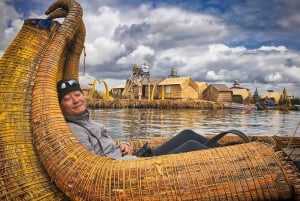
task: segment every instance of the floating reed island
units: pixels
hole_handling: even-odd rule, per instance
[[[96,99],[89,99],[88,102],[89,108],[93,109],[106,108],[148,108],[169,109],[189,109],[187,108],[196,109],[224,109],[225,107],[223,103],[201,100],[148,100],[126,99],[116,99],[112,100]]]

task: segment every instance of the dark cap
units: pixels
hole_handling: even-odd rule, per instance
[[[80,85],[78,81],[74,79],[71,79],[67,80],[61,80],[57,82],[57,90],[59,102],[60,103],[64,96],[71,92],[75,91],[79,91],[83,93],[81,87],[80,89]]]

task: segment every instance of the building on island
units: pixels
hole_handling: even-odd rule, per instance
[[[232,102],[232,96],[233,92],[224,84],[210,84],[203,92],[203,97],[205,100],[219,102]]]
[[[236,103],[245,104],[251,104],[253,102],[253,98],[251,93],[250,92],[248,88],[241,87],[238,80],[235,80],[232,87],[229,89],[233,92],[232,97],[232,101]]]
[[[199,85],[190,77],[174,77],[170,78],[166,78],[161,81],[158,85],[158,90],[163,93],[159,93],[159,99],[199,99]]]

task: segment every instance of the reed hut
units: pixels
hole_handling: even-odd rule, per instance
[[[145,78],[142,82],[142,90],[141,95],[143,99],[158,99],[159,97],[158,84],[165,78],[150,78],[149,81],[146,79]],[[138,90],[136,88],[135,90],[135,94],[138,94]]]
[[[203,93],[203,97],[205,100],[219,102],[232,102],[232,96],[233,92],[224,84],[211,84],[206,88]]]
[[[183,100],[192,99],[194,100],[199,98],[199,85],[190,77],[173,77],[171,78],[167,78],[161,81],[158,85],[158,91],[159,91],[158,95],[160,99],[164,98],[165,99],[185,99]]]
[[[253,99],[252,95],[249,91],[249,89],[241,87],[232,87],[230,88],[233,94],[232,96],[233,96],[232,98],[233,102],[244,104],[249,104],[251,103]]]
[[[203,94],[204,90],[208,87],[208,83],[206,82],[196,82],[198,85],[199,89],[198,93],[199,92],[198,96],[199,94],[198,99],[203,99]]]
[[[284,104],[288,105],[293,97],[292,95],[288,95],[288,94],[285,88],[284,88],[282,92],[275,92],[272,90],[270,90],[263,95],[262,98],[265,102],[266,102],[270,101],[274,103],[274,105],[280,105]]]
[[[121,97],[124,89],[125,87],[125,85],[123,84],[115,86],[112,88],[111,87],[110,93],[112,96]]]
[[[274,105],[278,105],[279,102],[282,96],[282,93],[280,92],[275,92],[271,90],[269,90],[269,91],[265,93],[262,97],[262,98],[265,102],[269,102],[271,101]]]
[[[251,104],[251,103],[253,100],[252,94],[248,91],[250,90],[246,88],[240,86],[239,81],[240,80],[234,80],[233,87],[230,88],[232,91],[233,92],[232,101],[236,103],[245,104]]]

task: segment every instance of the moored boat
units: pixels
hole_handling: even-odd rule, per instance
[[[255,110],[258,108],[254,105],[248,105],[236,103],[224,103],[224,107],[228,109],[234,109],[249,110]]]

